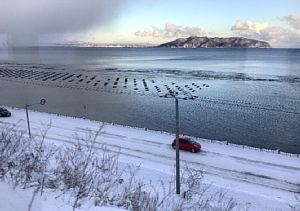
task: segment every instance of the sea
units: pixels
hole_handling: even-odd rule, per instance
[[[22,108],[27,104],[31,112],[38,111],[89,119],[98,121],[151,130],[175,133],[176,126],[175,109],[175,99],[165,97],[172,92],[185,93],[192,97],[185,99],[179,99],[179,134],[184,135],[264,149],[277,150],[290,153],[300,154],[300,49],[226,49],[204,48],[187,49],[182,48],[109,48],[67,47],[20,47],[10,48],[0,48],[0,105]],[[39,105],[40,99],[45,99],[46,105]]]

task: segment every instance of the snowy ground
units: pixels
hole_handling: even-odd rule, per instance
[[[215,141],[196,139],[202,146],[202,152],[194,154],[184,151],[180,151],[181,166],[187,165],[191,169],[202,169],[204,173],[203,184],[212,184],[211,191],[225,191],[238,202],[249,206],[249,210],[291,210],[290,205],[294,206],[300,203],[294,198],[300,193],[300,157],[292,156],[223,144]],[[119,161],[125,164],[130,163],[141,164],[140,177],[153,181],[170,178],[173,174],[175,161],[175,150],[171,147],[171,143],[174,138],[174,134],[152,131],[147,131],[143,129],[125,127],[116,125],[106,124],[102,129],[96,140],[112,151],[120,153]],[[67,144],[75,140],[73,135],[84,134],[90,131],[97,131],[103,123],[87,120],[29,111],[31,134],[36,136],[51,124],[45,140],[56,145]],[[27,210],[31,197],[30,190],[13,190],[8,183],[0,182],[0,210],[20,211]],[[55,193],[49,193],[35,198],[32,210],[41,211],[55,210],[62,211],[73,209],[61,198],[55,200]],[[25,110],[8,108],[12,113],[12,117],[0,119],[0,127],[16,125],[21,130],[27,130],[27,124]],[[99,207],[92,206],[81,209],[94,210],[101,210]],[[114,210],[114,208],[103,208],[102,210]]]

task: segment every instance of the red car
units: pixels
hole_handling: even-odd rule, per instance
[[[194,153],[196,152],[200,152],[201,150],[201,145],[197,142],[192,139],[193,138],[184,137],[180,137],[179,140],[179,149],[190,151]],[[172,142],[172,146],[175,150],[176,148],[176,139],[174,139],[174,141]]]

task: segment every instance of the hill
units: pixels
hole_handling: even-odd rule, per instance
[[[157,47],[176,48],[269,48],[271,47],[268,42],[260,41],[257,40],[240,37],[221,38],[217,37],[213,38],[205,37],[200,37],[192,36],[188,38],[179,38],[173,41],[162,44]]]

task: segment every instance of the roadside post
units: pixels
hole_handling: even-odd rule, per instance
[[[29,104],[25,104],[26,115],[27,119],[28,129],[29,134],[29,138],[31,138],[30,123],[29,122],[28,107],[34,105],[40,104],[41,105],[45,105],[46,101],[45,99],[41,99],[39,103]]]
[[[86,110],[87,108],[85,104],[84,107],[84,112],[85,110],[84,115],[84,119],[86,119]]]

